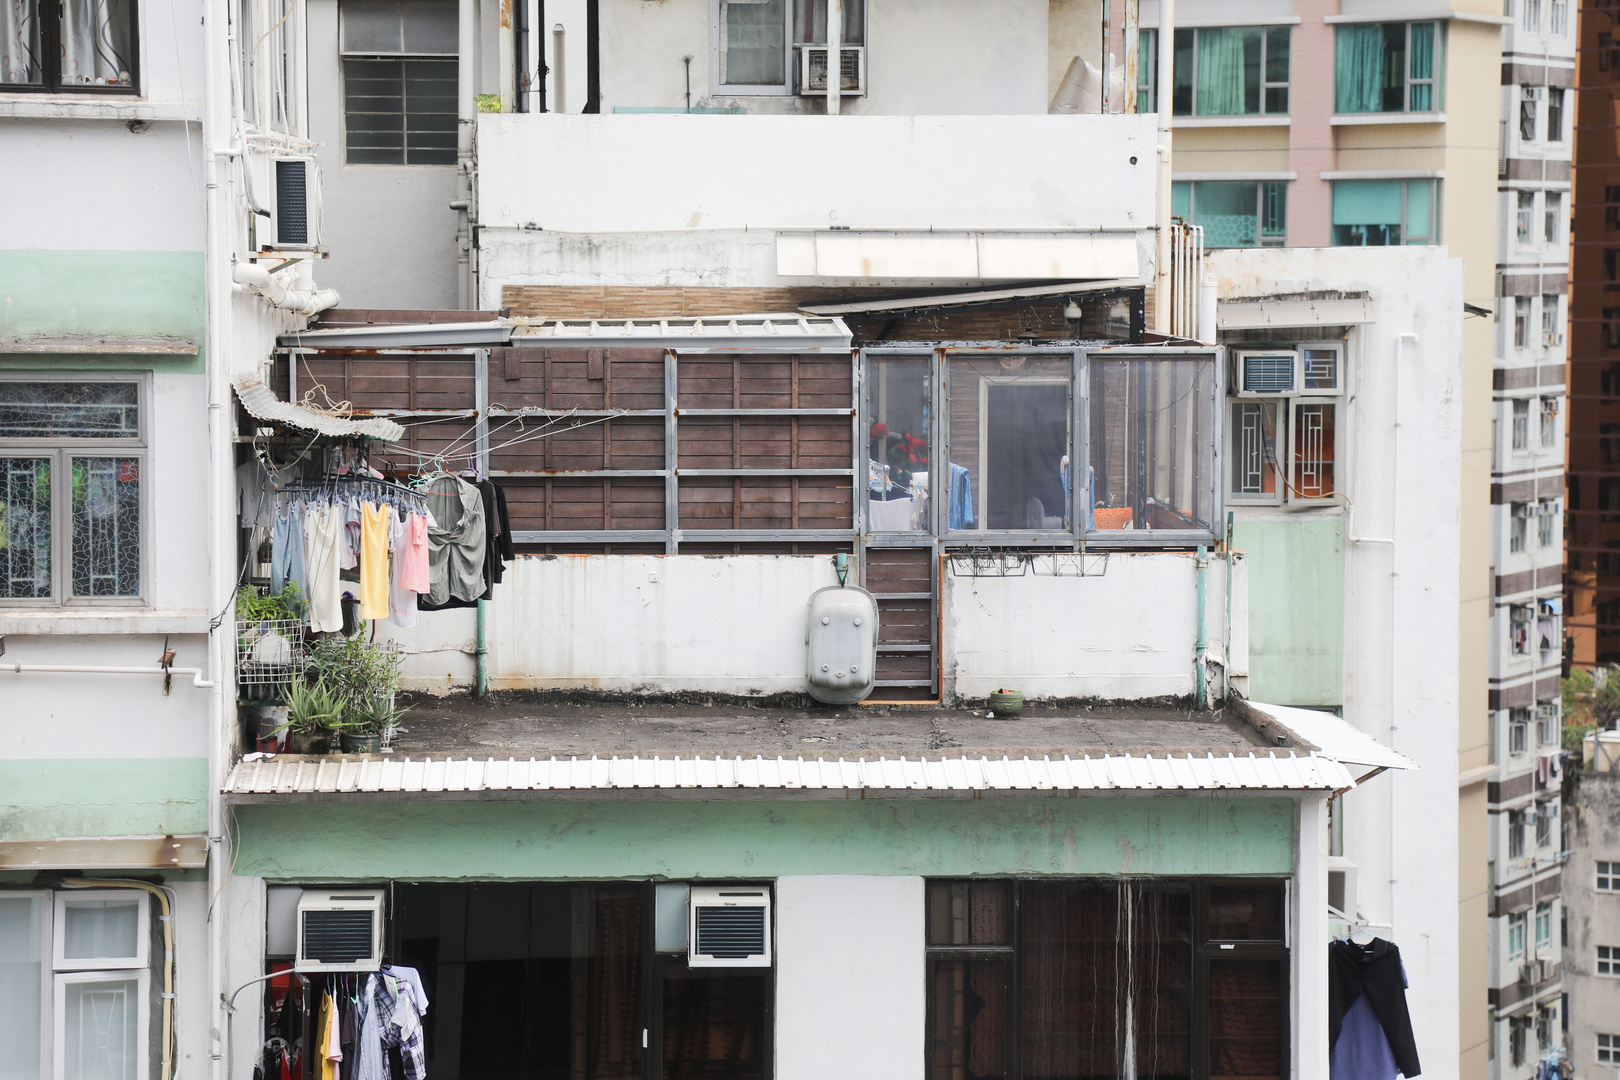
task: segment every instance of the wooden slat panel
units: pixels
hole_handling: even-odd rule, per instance
[[[638,478],[599,480],[505,478],[500,482],[507,496],[511,526],[516,531],[624,529],[629,530],[664,529],[663,482]],[[604,486],[611,484],[611,525],[604,511]]]

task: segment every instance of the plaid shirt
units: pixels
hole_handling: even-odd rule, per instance
[[[372,998],[380,1024],[382,1046],[399,1049],[404,1071],[404,1080],[425,1080],[425,1058],[424,1035],[421,1016],[411,985],[407,981],[386,975],[374,979],[376,989]]]

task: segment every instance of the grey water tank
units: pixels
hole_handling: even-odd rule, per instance
[[[806,641],[808,693],[818,701],[831,704],[851,704],[866,698],[874,690],[878,623],[878,615],[875,597],[864,589],[853,586],[829,586],[816,591],[810,598]]]

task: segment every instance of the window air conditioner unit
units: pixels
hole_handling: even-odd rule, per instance
[[[1268,396],[1295,392],[1297,385],[1298,354],[1292,351],[1239,351],[1236,355],[1238,392],[1239,396]]]
[[[1328,906],[1351,919],[1356,917],[1358,905],[1358,868],[1350,859],[1340,856],[1330,856],[1327,861],[1328,867]]]
[[[1543,345],[1546,347],[1561,347],[1565,341],[1562,333],[1545,333],[1543,336]]]
[[[798,92],[802,96],[825,96],[827,92],[828,47],[824,45],[805,45],[797,47],[799,62]],[[840,96],[864,96],[866,92],[866,57],[865,46],[840,46]]]
[[[260,249],[285,250],[312,249],[320,246],[322,213],[320,173],[315,158],[306,156],[295,157],[279,156],[271,159],[271,198],[267,201],[271,216],[259,233]]]
[[[689,966],[694,967],[768,967],[772,963],[770,893],[767,886],[695,887],[690,889],[689,912]]]
[[[384,894],[381,889],[352,889],[348,890],[304,890],[298,904],[296,970],[302,972],[361,972],[378,970],[382,962]]]

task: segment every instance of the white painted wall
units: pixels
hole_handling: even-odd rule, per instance
[[[325,240],[331,256],[319,263],[319,285],[339,290],[343,307],[391,309],[413,308],[452,309],[457,307],[455,213],[447,205],[456,198],[455,166],[344,165],[343,160],[343,88],[339,52],[337,0],[310,0],[307,6],[310,133],[322,172]]]
[[[867,40],[868,94],[844,98],[840,110],[847,115],[1045,114],[1047,107],[1048,0],[886,0],[868,5]],[[603,113],[617,106],[677,108],[686,106],[683,56],[692,55],[692,107],[736,107],[752,113],[825,113],[825,98],[790,95],[732,95],[712,81],[717,68],[711,25],[714,0],[606,0],[601,4]],[[1084,0],[1076,5],[1099,13],[1098,0]],[[578,112],[572,88],[567,111]],[[554,18],[547,4],[547,34]]]
[[[543,228],[549,232],[624,233],[797,229],[990,229],[1149,228],[1154,213],[1154,119],[1150,116],[771,116],[651,115],[583,116],[483,114],[479,116],[480,223],[488,229]],[[966,153],[987,146],[1030,149],[1028,153]],[[847,167],[817,167],[816,162],[834,160]]]
[[[1120,700],[1192,695],[1195,689],[1196,571],[1194,555],[1179,553],[1111,554],[1101,576],[967,577],[947,573],[944,584],[946,690],[961,698],[983,698],[998,688],[1021,689],[1028,698],[1081,697]],[[1210,659],[1219,661],[1226,655],[1226,559],[1211,556],[1207,579],[1206,620]],[[1233,624],[1243,629],[1241,640],[1234,633],[1234,672],[1247,673],[1247,581],[1245,560],[1234,558]]]
[[[924,1074],[924,1032],[926,1024],[925,895],[923,878],[822,875],[779,877],[775,889],[777,945],[775,1075],[779,1080],[820,1080],[831,1077],[919,1080]]]
[[[1457,755],[1458,718],[1460,491],[1455,479],[1461,469],[1462,264],[1438,248],[1221,250],[1206,257],[1206,272],[1216,275],[1223,301],[1324,289],[1365,290],[1373,301],[1374,322],[1356,329],[1349,352],[1353,388],[1339,451],[1354,506],[1347,530],[1352,537],[1394,537],[1394,552],[1386,545],[1350,543],[1346,556],[1344,717],[1362,730],[1418,762],[1421,768],[1381,777],[1344,796],[1345,854],[1359,865],[1361,908],[1371,919],[1394,927],[1377,931],[1400,946],[1410,985],[1408,1000],[1426,1075],[1455,1078],[1458,1058]],[[1397,334],[1415,332],[1419,340],[1403,346],[1397,367]],[[1397,396],[1402,424],[1397,465],[1394,439]]]

